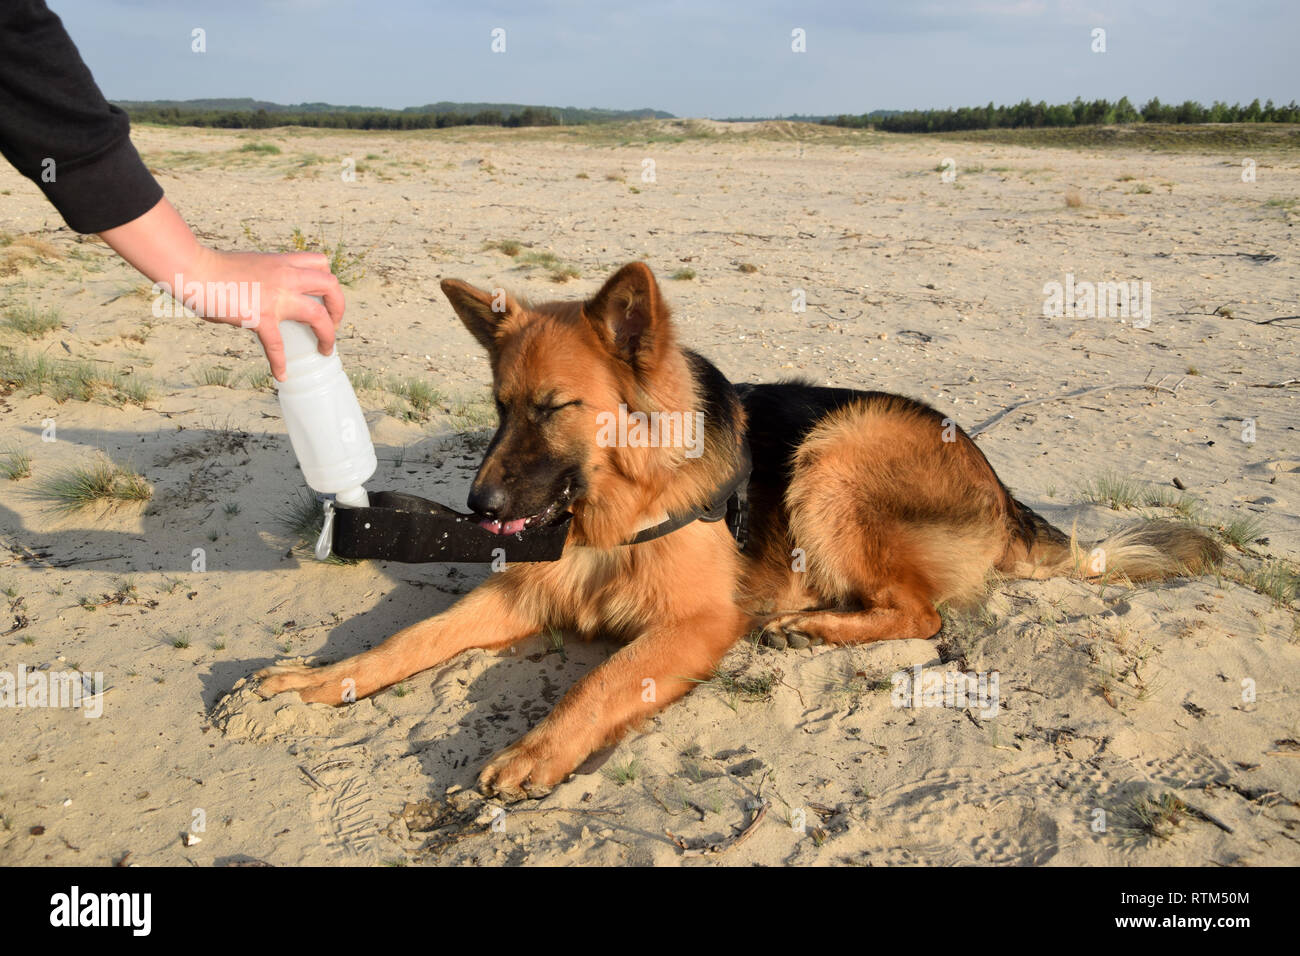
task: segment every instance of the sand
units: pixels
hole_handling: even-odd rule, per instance
[[[172,200],[206,241],[223,248],[289,248],[294,230],[333,246],[343,239],[354,273],[339,351],[349,372],[425,381],[439,391],[427,414],[379,388],[360,392],[382,464],[371,484],[462,505],[489,420],[487,361],[436,288],[444,276],[542,298],[589,295],[616,266],[643,255],[659,275],[685,340],[738,382],[801,375],[825,384],[895,391],[925,399],[970,429],[1020,402],[1034,402],[990,424],[977,440],[1005,482],[1037,511],[1086,540],[1162,508],[1117,509],[1085,500],[1085,485],[1110,472],[1177,501],[1176,478],[1211,527],[1255,517],[1262,539],[1230,551],[1226,573],[1142,588],[1062,580],[997,584],[984,611],[950,621],[939,640],[777,652],[742,642],[708,683],[590,762],[547,798],[499,810],[471,792],[485,758],[521,735],[613,646],[538,635],[508,653],[471,652],[345,710],[257,697],[241,679],[276,659],[339,660],[448,605],[488,574],[486,567],[318,564],[279,522],[303,487],[252,334],[183,317],[154,319],[140,278],[100,243],[77,241],[30,183],[0,168],[1,232],[41,240],[0,261],[0,305],[57,309],[64,327],[33,339],[0,328],[0,344],[148,375],[155,391],[143,406],[12,391],[0,399],[2,444],[30,455],[32,476],[0,483],[0,586],[6,589],[0,673],[45,667],[103,674],[102,717],[67,708],[0,708],[0,864],[457,864],[1292,864],[1300,863],[1300,662],[1296,610],[1244,583],[1259,568],[1300,559],[1300,456],[1296,324],[1297,302],[1296,215],[1300,162],[1294,152],[1256,155],[1257,181],[1241,182],[1241,155],[976,145],[917,137],[841,137],[781,124],[752,137],[720,123],[703,139],[664,122],[651,143],[508,130],[397,134],[137,129],[135,139]],[[31,491],[44,477],[101,453],[139,470],[153,487],[152,501],[57,515]],[[1150,282],[1151,318],[1044,316],[1045,284],[1089,281]],[[998,673],[999,707],[895,707],[894,673]],[[512,239],[581,273],[564,284],[484,244]],[[197,384],[211,365],[241,376],[234,387]],[[345,156],[359,163],[355,183],[340,177]],[[280,154],[241,150],[249,142],[278,144]]]

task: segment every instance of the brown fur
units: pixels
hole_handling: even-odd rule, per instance
[[[260,672],[263,695],[296,690],[304,700],[340,704],[349,689],[361,698],[474,647],[502,648],[550,626],[621,639],[626,645],[573,687],[551,714],[481,771],[480,787],[508,799],[547,792],[590,754],[710,676],[724,654],[756,622],[773,641],[820,640],[835,643],[931,637],[941,629],[935,602],[974,600],[992,569],[1023,577],[1092,572],[1088,553],[1011,497],[973,441],[931,408],[899,396],[862,392],[817,417],[788,463],[754,468],[752,541],[742,556],[723,523],[694,522],[666,536],[631,547],[621,544],[666,516],[705,503],[735,468],[747,428],[752,441],[773,423],[746,420],[746,407],[732,387],[704,382],[699,358],[682,351],[654,277],[641,262],[622,267],[589,302],[525,306],[508,297],[499,313],[490,294],[451,279],[442,286],[464,324],[492,356],[493,390],[503,418],[470,495],[507,519],[537,513],[573,486],[571,534],[560,561],[509,566],[444,613],[405,629],[372,650],[327,667],[278,666]],[[1212,541],[1185,527],[1149,524],[1108,539],[1106,570],[1143,578],[1202,568],[1219,556]],[[623,404],[637,412],[711,409],[703,455],[689,458],[682,448],[600,447],[594,415]]]

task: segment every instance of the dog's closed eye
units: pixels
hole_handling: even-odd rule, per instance
[[[533,411],[540,417],[547,417],[564,408],[580,406],[584,403],[580,400],[576,399],[571,401],[558,402],[551,400],[533,403]]]

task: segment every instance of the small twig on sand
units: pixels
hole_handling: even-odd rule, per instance
[[[299,765],[299,769],[305,776],[312,786],[319,790],[320,789],[330,790],[332,788],[322,782],[310,771],[304,765]]]
[[[337,758],[339,759],[328,760],[312,769],[314,773],[319,774],[328,769],[344,766],[350,766],[355,762],[350,759],[344,758]]]
[[[1098,392],[1138,389],[1163,392],[1176,396],[1181,381],[1172,388],[1157,384],[1141,383],[1089,387],[1065,394],[1027,400],[1009,407],[967,431],[969,437],[974,437],[989,429],[1012,413],[1024,407],[1075,398]]]
[[[783,675],[777,675],[777,682],[783,686],[785,686],[795,692],[800,701],[800,705],[806,707],[806,703],[800,690],[796,687],[785,681]]]
[[[1229,834],[1233,833],[1234,829],[1216,817],[1188,803],[1184,799],[1183,803],[1193,814],[1204,821],[1212,824]]]
[[[1226,302],[1209,312],[1193,312],[1188,308],[1184,308],[1180,315],[1202,315],[1212,317],[1229,318],[1233,317],[1230,313],[1226,314],[1221,311],[1231,304]]]
[[[720,842],[701,847],[691,848],[685,839],[674,834],[669,830],[664,831],[672,843],[682,851],[684,856],[704,856],[724,853],[738,846],[750,837],[754,833],[765,817],[769,808],[769,803],[763,803],[759,807],[754,817],[743,830],[731,837]]]
[[[589,815],[609,815],[620,816],[624,814],[624,810],[611,808],[577,808],[558,806],[554,807],[543,807],[511,810],[506,812],[511,816],[515,816],[533,813],[553,813],[560,812]]]
[[[125,554],[88,558],[81,558],[52,563],[47,567],[60,569],[74,566],[74,565],[126,558]]]
[[[817,307],[819,311],[828,317],[836,321],[851,321],[862,316],[863,312],[862,310],[851,316],[834,316],[821,307]]]
[[[1238,252],[1214,252],[1210,253],[1202,252],[1190,252],[1185,254],[1190,256],[1203,257],[1227,257],[1232,256],[1246,258],[1259,263],[1266,263],[1275,261],[1279,258],[1277,255],[1269,253],[1251,253],[1236,251]]]
[[[1300,319],[1300,315],[1286,315],[1258,321],[1239,316],[1227,310],[1228,303],[1224,303],[1210,312],[1194,312],[1186,308],[1179,314],[1184,316],[1191,315],[1199,315],[1243,321],[1260,326],[1264,326],[1279,322]],[[1281,326],[1285,328],[1297,328],[1289,326]]]

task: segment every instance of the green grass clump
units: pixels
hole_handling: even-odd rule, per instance
[[[51,308],[42,310],[31,304],[8,308],[4,312],[3,324],[18,333],[34,338],[39,338],[53,330],[61,328],[63,324],[57,309]]]
[[[519,240],[496,240],[484,243],[483,250],[495,250],[517,260],[522,267],[539,268],[547,269],[551,281],[562,283],[574,278],[579,278],[581,274],[577,268],[562,261],[555,253],[548,251],[523,251],[528,247]]]
[[[696,278],[696,274],[695,270],[688,268],[683,268],[674,272],[669,278],[680,281],[692,280]]]
[[[754,675],[745,675],[735,672],[731,673],[715,670],[712,679],[704,683],[710,683],[721,689],[730,699],[730,705],[734,708],[736,701],[742,701],[752,703],[764,702],[770,699],[778,681],[777,675],[770,671]]]
[[[202,386],[215,386],[233,388],[237,380],[238,376],[234,374],[230,368],[219,366],[210,366],[199,369],[196,378],[197,383]]]
[[[1172,509],[1181,517],[1190,520],[1195,520],[1201,504],[1193,495],[1166,488],[1156,488],[1147,492],[1143,499],[1143,504],[1148,507],[1156,507]]]
[[[273,520],[284,532],[295,539],[295,548],[301,552],[311,553],[320,534],[324,519],[323,505],[309,488],[302,487],[297,493],[281,510],[273,514]],[[355,565],[358,561],[344,558],[331,554],[326,563],[336,565]]]
[[[43,260],[58,260],[64,257],[57,247],[37,234],[15,236],[5,233],[0,233],[0,276],[14,275],[25,268]]]
[[[274,144],[268,143],[250,142],[243,145],[240,149],[241,152],[271,155],[277,155],[281,153],[280,147]]]
[[[494,250],[499,251],[512,258],[517,257],[521,252],[525,245],[517,240],[498,240],[488,242],[484,244],[484,250]]]
[[[266,370],[262,370],[248,375],[245,381],[246,386],[251,389],[261,391],[267,391],[274,390],[274,379],[270,372]]]
[[[409,411],[405,410],[398,416],[415,421],[427,421],[432,413],[434,406],[443,400],[440,392],[423,379],[409,378],[407,379],[394,379],[389,384],[388,389],[391,393],[404,399],[409,407]]]
[[[58,512],[73,512],[97,503],[115,504],[129,502],[143,502],[152,498],[152,488],[142,476],[129,467],[115,463],[103,456],[89,465],[70,466],[37,483],[32,490],[33,496],[49,502],[51,509]]]
[[[20,449],[12,448],[0,449],[0,475],[9,480],[14,481],[31,476],[31,456]]]
[[[319,535],[323,522],[323,512],[322,505],[309,490],[301,488],[297,494],[275,517],[276,522],[285,532],[299,539],[314,539]]]
[[[1134,800],[1127,809],[1127,815],[1130,825],[1126,829],[1133,835],[1164,841],[1170,839],[1181,823],[1192,815],[1189,807],[1174,794],[1167,792],[1154,799],[1148,795],[1143,795]]]
[[[1124,510],[1132,508],[1145,499],[1143,486],[1137,480],[1121,476],[1113,472],[1106,472],[1084,483],[1078,491],[1083,500],[1097,504],[1104,504],[1115,510]]]
[[[561,265],[561,260],[553,252],[547,251],[521,253],[517,257],[521,264],[546,268],[554,268]]]
[[[1243,549],[1261,537],[1263,530],[1263,522],[1259,517],[1251,515],[1232,518],[1220,525],[1216,529],[1224,539],[1238,549]]]
[[[1300,575],[1295,566],[1281,559],[1270,559],[1253,568],[1239,567],[1224,567],[1224,576],[1270,598],[1277,607],[1289,608],[1300,595]]]
[[[621,764],[612,765],[608,773],[609,778],[619,786],[623,786],[633,782],[637,779],[641,771],[640,763],[634,759]]]
[[[120,376],[115,382],[114,386],[116,397],[124,404],[133,404],[143,407],[152,396],[153,386],[148,380],[134,374]]]
[[[459,430],[469,430],[493,427],[497,424],[497,413],[490,394],[484,394],[479,396],[458,398],[450,403],[450,414],[453,426]]]
[[[300,228],[295,227],[292,232],[288,246],[291,251],[307,251],[320,252],[328,257],[331,271],[342,284],[350,286],[366,276],[365,262],[372,248],[359,253],[350,253],[342,238],[332,247],[322,239],[307,237]],[[245,224],[245,232],[247,236],[252,237],[251,229]]]
[[[1300,593],[1300,574],[1297,574],[1295,568],[1280,560],[1271,560],[1266,562],[1253,572],[1251,576],[1252,586],[1261,593],[1269,597],[1280,607],[1287,607],[1293,604]]]
[[[43,354],[31,355],[0,347],[0,395],[21,388],[32,394],[46,394],[60,403],[70,400],[90,401],[98,397],[109,404],[118,405],[129,403],[143,405],[150,397],[152,388],[148,380],[133,373],[125,373],[106,363],[53,359]]]
[[[376,391],[383,389],[382,382],[374,372],[367,370],[348,372],[349,379],[355,391],[361,391],[365,390]]]
[[[350,286],[364,278],[367,272],[365,262],[369,250],[358,253],[349,253],[345,244],[341,239],[338,244],[332,248],[326,247],[322,250],[329,258],[331,271],[338,279],[341,284]]]
[[[575,267],[564,262],[555,253],[548,251],[533,251],[531,252],[519,252],[515,257],[521,266],[546,269],[551,280],[560,283],[566,282],[570,279],[580,277],[580,271]]]

